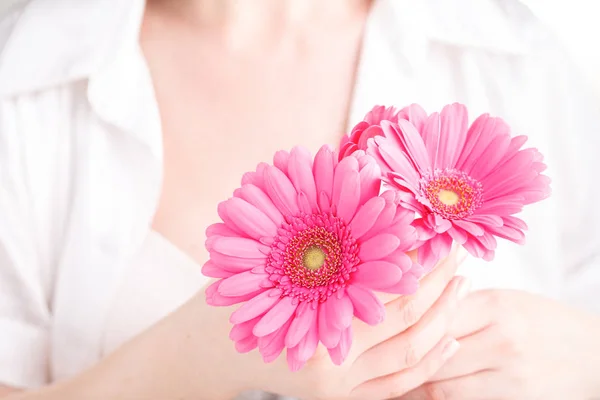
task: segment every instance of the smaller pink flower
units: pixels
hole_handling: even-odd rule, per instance
[[[469,126],[466,106],[459,104],[445,106],[441,113],[428,114],[416,104],[397,112],[397,122],[381,121],[379,128],[383,135],[372,135],[365,140],[355,138],[358,149],[364,149],[377,160],[384,173],[384,182],[398,190],[404,205],[414,210],[419,217],[414,223],[422,242],[418,252],[419,262],[428,270],[440,259],[448,255],[453,241],[463,245],[473,256],[489,260],[493,259],[498,237],[522,244],[525,238],[526,223],[515,216],[524,206],[544,199],[550,195],[549,178],[542,174],[546,167],[541,154],[534,148],[521,149],[526,140],[525,136],[511,137],[510,127],[501,119],[482,114]]]
[[[285,348],[290,369],[298,371],[315,352],[320,341],[327,349],[334,363],[341,364],[348,354],[352,340],[352,319],[356,317],[371,325],[379,324],[384,318],[385,309],[374,291],[407,294],[416,292],[423,268],[413,262],[406,253],[417,241],[416,229],[412,226],[414,211],[402,207],[396,191],[388,191],[380,195],[381,173],[376,161],[361,150],[338,162],[338,156],[325,145],[314,158],[307,151],[297,147],[290,152],[277,152],[273,165],[260,164],[255,172],[247,173],[232,198],[220,204],[218,209],[222,222],[208,227],[206,246],[210,253],[210,260],[202,267],[203,274],[219,279],[206,290],[208,305],[221,306],[243,303],[231,316],[230,321],[234,324],[230,336],[239,352],[248,352],[257,347],[266,362],[274,361]]]

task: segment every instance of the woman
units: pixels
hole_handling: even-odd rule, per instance
[[[593,268],[598,250],[596,186],[587,184],[598,163],[592,150],[599,130],[594,107],[578,100],[584,96],[561,56],[547,42],[530,14],[516,2],[470,1],[339,0],[324,2],[303,0],[242,2],[219,0],[136,0],[118,1],[33,0],[11,13],[0,26],[0,205],[0,380],[9,399],[100,398],[174,398],[227,399],[249,388],[303,398],[453,398],[460,399],[587,398],[599,394],[596,375],[600,352],[595,342],[600,325],[592,310],[600,311],[600,302],[591,296],[600,285],[600,278]],[[386,322],[375,329],[357,325],[356,341],[348,362],[338,369],[319,356],[298,374],[290,374],[282,362],[264,365],[256,355],[236,356],[227,336],[229,310],[208,308],[203,301],[199,265],[205,261],[202,230],[217,218],[215,204],[231,195],[242,174],[277,151],[300,143],[313,151],[324,142],[333,143],[373,105],[420,103],[431,110],[453,101],[465,102],[474,114],[487,111],[504,117],[548,157],[555,195],[529,212],[530,242],[525,248],[501,247],[495,262],[487,266],[468,259],[460,272],[469,276],[477,288],[511,288],[525,291],[479,290],[466,297],[466,279],[453,277],[457,262],[451,258],[427,277],[415,298],[388,299]],[[547,299],[543,295],[590,309],[578,312]]]

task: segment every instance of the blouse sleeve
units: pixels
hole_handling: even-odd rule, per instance
[[[600,314],[600,93],[570,59],[569,54],[556,44],[548,49],[545,58],[547,67],[552,73],[547,82],[551,89],[548,100],[552,106],[552,120],[554,124],[551,141],[561,143],[562,161],[555,169],[562,182],[559,190],[554,191],[553,195],[558,197],[558,215],[560,227],[560,253],[562,269],[559,277],[562,300],[580,308]]]
[[[49,272],[41,261],[34,219],[35,211],[26,178],[27,174],[21,142],[24,135],[18,134],[13,111],[8,103],[0,100],[0,384],[20,388],[28,388],[43,385],[47,380],[49,346],[48,339],[50,317],[49,300]]]

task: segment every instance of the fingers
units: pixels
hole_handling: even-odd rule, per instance
[[[460,345],[452,337],[444,337],[415,367],[389,375],[370,380],[360,385],[353,390],[349,396],[353,399],[389,399],[398,397],[422,385],[449,359],[455,354]]]
[[[499,343],[496,332],[492,329],[487,328],[459,340],[460,348],[457,353],[440,368],[434,376],[429,379],[431,381],[441,381],[477,373],[484,370],[497,368],[501,366],[496,360],[502,360],[498,353],[503,350],[498,348],[495,344]]]
[[[496,382],[497,373],[492,370],[487,370],[478,373],[457,378],[438,382],[427,383],[396,400],[487,400],[503,398],[519,398],[511,394],[509,385],[501,385]]]
[[[492,324],[497,314],[495,304],[496,300],[494,294],[496,291],[489,290],[473,291],[462,300],[458,308],[457,314],[450,327],[449,334],[457,338],[462,338],[471,335],[484,329]]]
[[[356,357],[367,349],[404,331],[419,321],[426,311],[430,309],[455,275],[458,265],[455,257],[451,254],[438,265],[429,275],[422,279],[420,288],[415,295],[400,297],[386,304],[386,318],[383,323],[374,328],[358,321],[355,325],[354,330],[356,337],[361,339],[356,340],[352,356]]]
[[[359,356],[353,364],[349,372],[350,376],[358,378],[358,382],[394,373],[417,365],[424,356],[446,335],[451,321],[454,316],[459,299],[468,289],[468,281],[461,277],[455,277],[436,302],[417,324],[411,327],[404,332],[376,345]]]

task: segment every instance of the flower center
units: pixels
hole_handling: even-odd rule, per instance
[[[438,196],[439,201],[440,201],[444,204],[449,206],[453,206],[457,204],[460,200],[460,198],[458,194],[452,190],[440,189]]]
[[[316,214],[287,217],[272,245],[265,270],[276,288],[282,289],[282,295],[296,297],[300,301],[325,301],[329,296],[345,286],[351,274],[359,263],[358,252],[358,247],[355,240],[351,237],[349,228],[343,220],[330,213],[316,213]]]
[[[421,179],[420,184],[421,198],[418,198],[420,202],[430,207],[432,211],[449,220],[456,219],[461,219],[473,214],[474,211],[481,206],[483,191],[481,183],[463,172],[452,169],[445,169],[444,171],[436,170],[434,174],[426,175]]]
[[[322,267],[325,261],[325,253],[317,246],[308,247],[304,253],[303,259],[303,263],[304,267],[310,270],[317,270]]]

